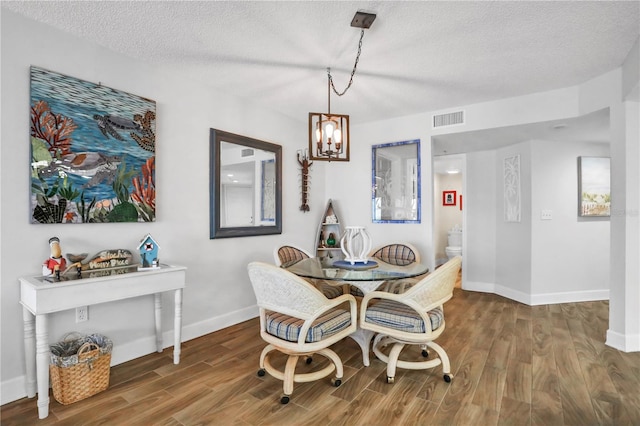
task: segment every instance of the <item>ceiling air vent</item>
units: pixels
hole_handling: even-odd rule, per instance
[[[242,149],[241,152],[241,157],[246,157],[253,156],[254,154],[254,149],[246,148],[248,149]]]
[[[433,128],[437,128],[456,125],[464,124],[464,111],[455,111],[457,112],[446,113],[433,116],[433,120],[432,124]]]

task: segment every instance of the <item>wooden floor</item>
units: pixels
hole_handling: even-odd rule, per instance
[[[386,384],[385,364],[374,358],[370,367],[364,367],[358,346],[349,338],[333,346],[345,364],[343,384],[337,388],[331,386],[328,378],[312,383],[296,384],[290,404],[280,405],[281,382],[269,376],[257,377],[259,354],[264,345],[259,336],[257,320],[251,320],[184,343],[181,363],[173,366],[171,349],[143,357],[112,368],[110,389],[86,400],[63,407],[52,398],[50,417],[37,421],[36,399],[23,399],[0,407],[2,426],[31,424],[82,425],[367,425],[490,425],[501,424],[524,425],[640,425],[640,353],[623,353],[604,345],[608,319],[608,302],[593,302],[529,307],[495,295],[456,290],[453,299],[445,305],[447,328],[438,341],[448,352],[455,376],[449,385],[443,381],[440,366],[431,371],[399,370],[394,384]],[[318,355],[311,366],[325,362]],[[418,358],[419,352],[412,350],[409,356]],[[301,362],[300,371],[309,368]]]

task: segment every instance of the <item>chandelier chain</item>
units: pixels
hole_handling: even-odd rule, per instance
[[[346,88],[342,92],[338,92],[334,84],[333,79],[331,75],[330,68],[327,69],[330,85],[336,95],[340,96],[344,95],[351,86],[352,85],[354,76],[356,71],[360,56],[361,52],[362,44],[364,33],[364,29],[362,29],[359,41],[357,55],[355,61],[354,66],[352,70],[349,82]]]

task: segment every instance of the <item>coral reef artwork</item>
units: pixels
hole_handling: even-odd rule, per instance
[[[97,84],[32,66],[30,70],[30,125],[31,167],[30,222],[35,224],[44,223],[82,223],[155,222],[155,131],[156,105],[155,101]]]

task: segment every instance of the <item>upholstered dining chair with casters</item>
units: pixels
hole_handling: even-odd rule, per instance
[[[267,344],[261,354],[259,376],[263,376],[265,372],[278,379],[283,381],[283,394],[280,400],[282,404],[288,403],[293,392],[294,383],[314,381],[329,376],[335,369],[336,373],[332,380],[333,386],[340,386],[343,375],[343,367],[341,359],[329,346],[341,340],[357,330],[357,310],[355,298],[350,295],[343,295],[330,300],[311,284],[303,279],[279,267],[261,262],[253,262],[248,265],[248,273],[257,299],[260,321],[260,335]],[[319,371],[295,374],[296,364],[301,356],[309,363],[314,354],[320,354],[332,362]],[[272,365],[270,358],[274,351],[278,351],[288,356],[283,372]]]
[[[452,259],[422,279],[405,292],[400,294],[377,291],[369,293],[363,298],[360,309],[360,328],[378,333],[374,339],[373,350],[377,358],[387,363],[387,383],[394,383],[396,368],[417,370],[434,368],[442,363],[444,381],[450,382],[452,377],[448,355],[443,348],[434,341],[445,331],[445,322],[443,304],[452,297],[454,287],[461,265],[461,256]],[[430,360],[408,361],[399,359],[405,345],[416,345],[431,348],[437,353],[438,357]],[[384,351],[387,346],[392,346],[387,355]],[[422,355],[428,355],[423,348]]]
[[[389,243],[375,248],[369,253],[369,257],[375,260],[379,260],[391,265],[406,266],[415,263],[420,263],[421,258],[417,249],[412,245],[408,243]],[[398,280],[383,283],[379,288],[381,290],[396,293],[403,292],[418,281],[412,278]],[[362,291],[355,287],[351,287],[351,294],[357,297],[364,297]]]
[[[275,248],[273,253],[276,266],[281,266],[293,263],[309,258],[313,257],[309,252],[296,246],[287,244]],[[310,282],[324,294],[327,298],[334,298],[344,294],[344,289],[340,286],[334,286],[329,284],[323,280],[307,280]]]
[[[421,259],[418,250],[412,245],[408,243],[392,243],[373,249],[370,254],[370,257],[381,260],[387,263],[401,266],[405,266],[414,262],[419,263]]]
[[[274,260],[276,265],[279,266],[285,265],[292,262],[298,261],[312,257],[310,253],[303,249],[292,245],[285,245],[279,246],[274,249]]]

